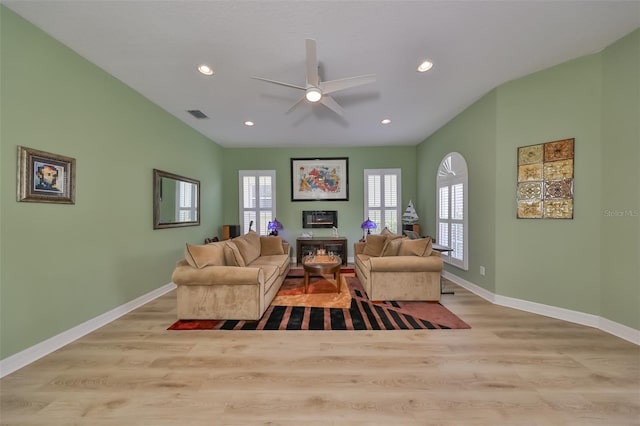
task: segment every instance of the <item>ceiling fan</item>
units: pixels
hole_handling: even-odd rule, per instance
[[[330,109],[340,116],[344,116],[344,110],[329,94],[342,90],[374,82],[376,78],[374,74],[363,75],[359,76],[327,81],[320,81],[318,73],[318,62],[316,50],[316,41],[313,39],[306,39],[306,86],[301,86],[260,77],[251,77],[255,79],[305,91],[305,95],[292,106],[286,113],[290,112],[305,100],[312,103],[320,102],[321,104]]]

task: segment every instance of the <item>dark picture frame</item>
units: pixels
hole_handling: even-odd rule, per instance
[[[17,201],[22,202],[33,202],[67,204],[75,204],[75,177],[76,159],[69,157],[22,146],[18,146],[18,170]]]
[[[159,229],[194,226],[200,226],[200,180],[194,179],[153,168],[153,229]],[[179,211],[183,211],[182,215]]]
[[[291,158],[291,201],[349,201],[348,170],[348,157],[327,157],[325,158]]]

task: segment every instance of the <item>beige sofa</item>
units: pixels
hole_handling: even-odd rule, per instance
[[[443,263],[439,252],[432,250],[431,238],[426,238],[413,240],[384,231],[379,235],[369,235],[366,242],[358,242],[354,244],[354,257],[356,273],[370,299],[376,301],[390,300],[405,301],[440,301],[440,279]]]
[[[256,320],[260,319],[280,288],[290,268],[289,245],[279,237],[257,235],[253,230],[246,234],[231,240],[216,242],[200,246],[187,244],[185,250],[185,258],[178,261],[171,280],[177,285],[177,319],[223,319]]]

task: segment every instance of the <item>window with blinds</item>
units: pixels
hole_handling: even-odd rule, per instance
[[[189,182],[182,181],[178,181],[178,185],[176,187],[176,198],[178,202],[176,206],[176,217],[178,218],[178,222],[193,221],[197,221],[197,185]]]
[[[467,199],[468,175],[466,162],[460,153],[451,153],[446,155],[439,166],[437,178],[437,243],[450,248],[454,251],[442,253],[443,261],[466,270],[468,269],[468,230]]]
[[[368,218],[376,224],[377,228],[371,232],[378,233],[385,227],[396,233],[401,233],[400,225],[401,209],[401,169],[364,169],[365,190],[364,199],[364,219]]]
[[[250,227],[260,235],[268,235],[268,223],[276,217],[275,176],[275,170],[239,170],[239,179],[240,221],[243,234],[249,231]]]

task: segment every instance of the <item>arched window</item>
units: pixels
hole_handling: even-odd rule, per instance
[[[460,153],[454,152],[446,155],[440,164],[437,174],[437,243],[454,250],[450,252],[444,252],[442,257],[445,262],[465,270],[468,270],[468,214],[467,210],[468,174],[466,161]]]

